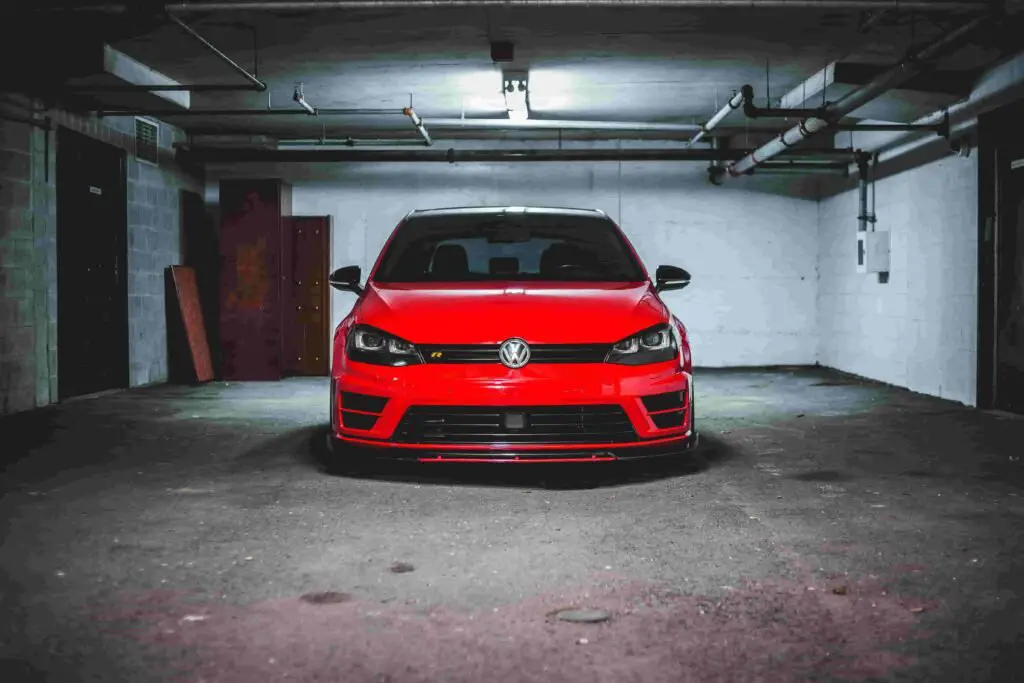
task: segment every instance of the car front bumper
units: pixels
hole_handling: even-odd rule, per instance
[[[673,361],[645,366],[625,366],[609,364],[536,364],[515,371],[496,364],[429,365],[394,368],[348,362],[331,380],[331,428],[328,440],[334,451],[358,457],[379,457],[428,462],[589,462],[677,455],[695,448],[698,439],[693,422],[693,379]],[[525,431],[497,428],[494,434],[458,423],[465,411],[491,413],[491,417],[524,411],[530,424]],[[433,414],[430,431],[410,429],[410,420],[423,411]],[[651,405],[652,396],[680,396],[679,402],[666,408]],[[469,424],[478,425],[479,415],[470,415]]]

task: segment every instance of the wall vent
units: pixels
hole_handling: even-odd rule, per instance
[[[159,148],[158,144],[159,136],[159,131],[158,124],[152,121],[140,118],[135,118],[135,152],[137,159],[153,164],[159,164]]]

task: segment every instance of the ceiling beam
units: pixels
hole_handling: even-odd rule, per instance
[[[949,95],[959,97],[969,95],[976,80],[983,72],[982,68],[971,70],[931,70],[920,73],[900,85],[898,89]],[[890,67],[872,64],[843,62],[834,64],[833,83],[859,86],[864,85],[885,71]]]
[[[833,62],[814,74],[782,96],[778,101],[777,107],[781,109],[799,109],[812,100],[820,100],[823,92],[833,85],[863,86],[887,70],[889,66],[862,63],[844,62]],[[933,70],[923,71],[900,85],[896,89],[948,95],[956,97],[963,97],[969,95],[976,80],[983,73],[983,69],[953,71],[949,70],[937,71]]]

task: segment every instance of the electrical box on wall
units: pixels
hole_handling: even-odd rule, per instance
[[[862,231],[857,233],[857,273],[888,273],[890,266],[890,233],[886,231]]]

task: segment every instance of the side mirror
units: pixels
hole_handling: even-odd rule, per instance
[[[673,266],[665,265],[660,265],[656,271],[656,291],[660,292],[665,291],[682,289],[690,284],[691,277],[687,270]]]
[[[341,291],[351,291],[360,294],[363,290],[360,284],[361,276],[361,268],[358,266],[348,266],[336,270],[330,274],[328,282],[334,288]]]

